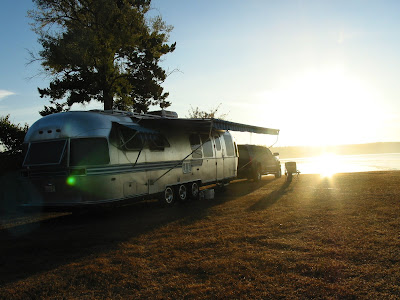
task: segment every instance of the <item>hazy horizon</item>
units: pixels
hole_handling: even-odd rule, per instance
[[[394,153],[400,153],[400,142],[379,142],[375,143],[353,144],[334,145],[324,146],[294,146],[272,147],[272,151],[280,153],[280,157],[284,159],[286,158],[307,157],[314,157],[328,154],[339,155],[358,155],[371,154]]]

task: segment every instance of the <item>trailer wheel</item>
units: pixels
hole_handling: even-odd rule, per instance
[[[163,204],[170,205],[172,205],[175,199],[174,191],[172,187],[166,187],[166,188],[163,194],[162,200]]]
[[[188,196],[187,189],[186,185],[183,184],[179,186],[178,191],[179,200],[183,202],[187,200]]]
[[[197,182],[193,182],[191,185],[191,198],[195,200],[199,199],[199,186]]]

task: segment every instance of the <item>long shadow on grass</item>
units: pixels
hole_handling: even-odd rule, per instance
[[[288,192],[291,182],[285,181],[284,182],[279,189],[273,191],[267,195],[259,199],[259,201],[258,201],[248,208],[248,211],[258,211],[263,210],[268,208],[278,201],[282,196]]]
[[[210,200],[203,200],[184,203],[169,207],[160,207],[157,203],[149,202],[110,210],[94,215],[66,215],[0,230],[0,286],[18,280],[29,277],[35,274],[57,268],[90,255],[94,255],[110,251],[118,247],[118,244],[141,235],[172,222],[189,220],[191,221],[200,219],[206,216],[209,209],[216,205],[233,200],[269,183],[269,181],[263,181],[257,184],[250,183],[239,195],[234,192],[238,188],[233,185],[228,187],[225,196]],[[241,187],[246,184],[238,182]]]
[[[244,180],[240,181],[236,181],[232,184],[225,188],[215,190],[215,199],[209,201],[212,201],[212,206],[218,205],[235,199],[241,197],[245,196],[257,190],[258,189],[262,188],[271,183],[275,181],[270,178],[265,178],[259,182]],[[183,225],[188,225],[193,223],[204,218],[209,217],[209,209],[200,209],[191,214],[185,214],[181,220]]]

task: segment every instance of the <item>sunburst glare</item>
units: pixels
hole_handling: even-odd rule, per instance
[[[325,153],[316,158],[315,163],[315,167],[316,171],[320,174],[321,178],[329,178],[331,177],[340,170],[340,163],[341,163],[336,154],[332,153]]]

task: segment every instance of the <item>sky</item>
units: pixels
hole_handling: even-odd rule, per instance
[[[235,135],[239,143],[251,143],[281,146],[302,145],[324,145],[400,141],[400,85],[397,81],[400,77],[400,1],[337,0],[302,1],[224,0],[215,1],[153,0],[151,13],[161,15],[166,23],[174,26],[169,42],[177,42],[176,51],[165,56],[162,66],[171,73],[162,85],[170,95],[168,99],[173,105],[167,109],[178,112],[179,117],[187,117],[191,108],[198,108],[208,111],[220,106],[218,111],[231,121],[272,128],[280,129],[279,138],[248,133]],[[41,116],[37,113],[48,103],[48,99],[40,99],[37,87],[46,88],[51,80],[43,73],[38,63],[29,64],[29,51],[38,52],[40,48],[35,34],[31,31],[26,12],[34,7],[31,0],[0,0],[0,117],[9,114],[12,122],[31,125]],[[73,110],[103,108],[100,103],[83,106],[72,106]]]

